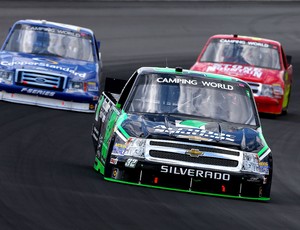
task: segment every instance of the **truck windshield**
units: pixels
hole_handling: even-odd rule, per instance
[[[59,29],[50,27],[46,27],[22,24],[17,24],[14,28],[5,46],[4,50],[8,51],[42,55],[55,56],[86,61],[92,61],[94,60],[92,44],[93,40],[90,34]]]
[[[245,65],[248,65],[256,67],[272,69],[280,69],[280,64],[278,46],[271,45],[266,43],[258,42],[254,42],[241,40],[217,39],[213,39],[209,44],[201,57],[200,62],[226,63]]]
[[[229,81],[225,81],[203,77],[194,77],[181,75],[179,76],[171,74],[145,74],[138,76],[137,83],[132,93],[129,101],[124,110],[130,113],[151,113],[172,114],[185,115],[209,118],[234,123],[252,125],[257,125],[257,115],[253,98],[249,87],[243,83],[238,83]]]

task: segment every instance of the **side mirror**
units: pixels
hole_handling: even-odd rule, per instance
[[[290,55],[286,55],[287,61],[289,65],[291,64],[292,60],[292,56]]]
[[[98,39],[96,42],[98,49],[100,49],[100,41]]]

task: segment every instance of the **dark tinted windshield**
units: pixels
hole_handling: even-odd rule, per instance
[[[80,60],[89,61],[93,61],[94,59],[92,45],[92,36],[89,34],[82,33],[59,29],[48,27],[44,27],[28,25],[24,25],[18,24],[14,29],[4,49],[4,50],[9,51],[25,53],[37,54],[42,55],[49,55]]]
[[[280,69],[279,54],[278,47],[265,43],[249,41],[228,39],[213,39],[208,46],[200,60],[202,62],[226,63],[230,63],[239,64],[272,69]]]
[[[178,76],[166,74],[149,74],[138,76],[136,87],[129,101],[129,104],[125,107],[126,112],[141,113],[166,113],[179,114],[216,119],[241,124],[256,125],[256,112],[253,99],[250,93],[250,89],[242,83],[237,83],[198,77],[192,77]]]

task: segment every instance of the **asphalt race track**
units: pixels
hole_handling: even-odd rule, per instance
[[[21,1],[4,2],[0,1],[1,44],[14,20],[29,18],[50,20],[92,28],[101,41],[104,70],[104,74],[108,77],[126,80],[137,67],[144,66],[164,66],[189,68],[194,62],[208,36],[219,33],[236,33],[264,37],[281,41],[287,53],[293,56],[294,74],[294,81],[288,115],[275,118],[262,116],[263,131],[266,139],[273,151],[274,163],[274,172],[271,202],[257,202],[188,194],[126,185],[103,181],[92,169],[94,155],[90,133],[93,115],[10,103],[0,102],[0,230],[71,230],[167,229],[177,230],[196,229],[236,229],[251,230],[280,229],[293,230],[300,229],[300,156],[299,152],[300,137],[299,133],[300,127],[300,38],[300,2],[261,3],[237,2],[184,2],[149,2],[145,3],[89,2],[84,3],[32,2],[28,3]]]

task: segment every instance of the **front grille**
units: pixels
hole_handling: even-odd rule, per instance
[[[30,70],[17,70],[16,75],[16,83],[18,84],[40,88],[55,90],[61,91],[65,88],[66,84],[66,78],[64,75],[49,73],[50,72],[45,72]]]
[[[150,145],[155,146],[166,147],[182,149],[187,150],[196,149],[203,152],[210,152],[219,153],[236,156],[238,156],[241,154],[237,151],[231,151],[224,149],[214,148],[206,146],[192,145],[186,144],[184,143],[168,142],[150,141]]]
[[[257,96],[261,94],[261,87],[262,87],[260,83],[248,82],[247,82],[250,86],[254,95]]]
[[[239,171],[243,160],[241,151],[227,147],[216,146],[211,143],[207,144],[203,143],[195,143],[179,141],[168,140],[148,139],[146,145],[145,157],[147,161],[158,163],[178,165],[184,167],[201,167],[213,169],[218,169],[223,170],[225,169],[231,171]]]
[[[238,163],[238,161],[234,160],[218,158],[209,157],[201,156],[197,157],[193,157],[186,155],[173,153],[171,152],[167,152],[155,150],[150,150],[149,152],[149,156],[158,158],[175,160],[187,162],[212,165],[218,166],[237,167]]]

